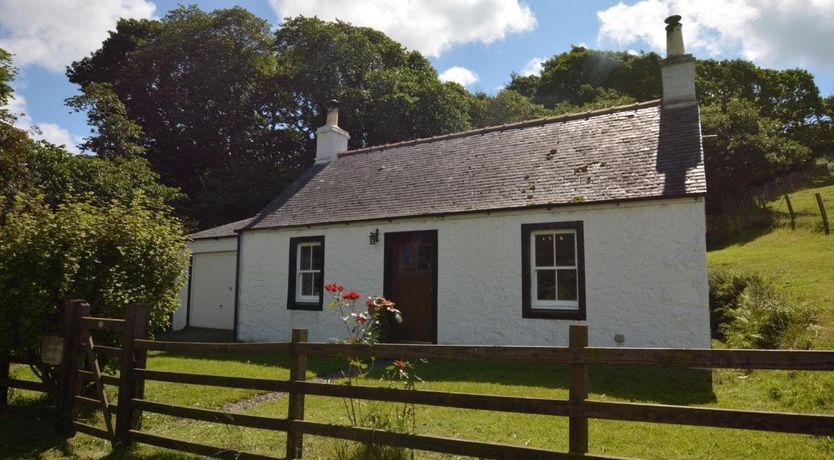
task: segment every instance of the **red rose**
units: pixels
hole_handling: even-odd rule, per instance
[[[344,294],[343,293],[343,298],[349,300],[355,300],[360,298],[360,294],[354,291],[350,291]]]

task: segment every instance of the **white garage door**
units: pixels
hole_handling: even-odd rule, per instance
[[[191,284],[191,303],[190,326],[220,329],[233,329],[234,321],[234,306],[236,265],[236,252],[215,252],[211,253],[194,254],[192,261]]]

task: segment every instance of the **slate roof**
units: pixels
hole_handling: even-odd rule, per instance
[[[263,210],[246,228],[255,229],[469,212],[569,205],[587,203],[700,195],[706,192],[698,107],[662,108],[659,100],[627,106],[529,121],[472,131],[344,152],[330,164],[313,166],[294,184]]]
[[[211,239],[237,236],[236,230],[238,230],[249,224],[255,217],[251,217],[242,220],[199,231],[188,235],[189,238],[193,240],[206,239]]]

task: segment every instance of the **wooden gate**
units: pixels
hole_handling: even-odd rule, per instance
[[[33,365],[43,365],[40,360],[7,356],[0,359],[0,412],[11,412],[24,413],[32,410],[8,405],[8,388],[16,388],[43,392],[55,397],[55,430],[66,437],[72,437],[77,431],[109,440],[114,447],[126,443],[129,430],[139,427],[140,415],[131,409],[129,402],[132,398],[142,398],[144,394],[144,380],[135,377],[133,369],[145,367],[146,351],[134,350],[122,345],[131,343],[136,339],[148,339],[148,331],[150,306],[146,304],[135,304],[127,306],[125,319],[101,318],[90,316],[90,305],[81,299],[65,303],[63,322],[63,345],[58,373],[57,385],[19,380],[9,378],[9,363]],[[102,411],[105,429],[92,426],[78,420],[81,410],[86,406]],[[122,346],[116,347],[96,344],[104,333],[119,339]],[[101,358],[107,358],[108,365],[119,367],[121,373],[117,376],[102,374]],[[108,397],[107,386],[118,386],[118,401],[115,406]]]

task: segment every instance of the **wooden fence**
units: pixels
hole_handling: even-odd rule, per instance
[[[63,414],[71,429],[109,440],[116,446],[137,442],[219,458],[252,459],[271,459],[275,457],[180,440],[142,431],[140,423],[142,411],[201,421],[286,432],[285,458],[302,458],[305,434],[473,457],[549,459],[572,458],[598,459],[615,457],[588,454],[589,418],[822,435],[834,435],[834,416],[588,400],[588,365],[639,365],[693,368],[770,369],[834,371],[834,351],[713,350],[705,349],[610,348],[588,347],[587,326],[571,325],[569,347],[529,346],[476,346],[384,344],[368,346],[307,342],[307,330],[294,329],[291,343],[189,343],[146,340],[147,306],[131,306],[126,321],[87,317],[80,303],[69,335],[77,358],[84,351],[122,358],[119,377],[98,374],[94,359],[87,360],[92,370],[83,370],[76,359],[65,369],[75,369],[66,377],[71,387],[84,379],[120,387],[118,405],[110,405],[103,391],[97,391],[98,399],[88,398],[70,390],[74,404],[88,405],[104,411],[107,430],[74,421],[77,412],[69,411]],[[506,396],[355,386],[305,381],[307,356],[385,357],[526,362],[550,365],[559,363],[569,365],[569,399]],[[305,395],[373,400],[470,409],[569,417],[569,452],[400,432],[381,431],[305,420]],[[289,396],[288,414],[281,418],[229,413],[144,399],[144,382],[150,381],[287,392]],[[146,352],[154,350],[190,354],[213,353],[288,353],[291,357],[290,380],[277,380],[153,370],[145,368]],[[124,331],[122,348],[98,347],[82,340],[91,328]],[[106,421],[112,411],[117,414],[115,430]],[[29,385],[5,379],[2,384]]]

